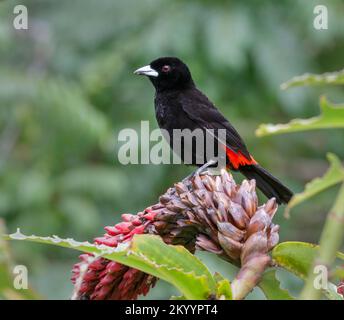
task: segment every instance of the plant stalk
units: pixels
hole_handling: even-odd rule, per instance
[[[314,268],[320,265],[325,266],[328,271],[336,257],[336,252],[340,249],[344,236],[344,182],[340,189],[336,200],[331,210],[328,214],[326,221],[320,240],[320,246],[318,254],[313,263],[313,267],[309,271],[308,277],[300,298],[306,300],[317,300],[321,298],[322,290],[315,287],[314,284],[315,279],[318,275],[313,272]]]

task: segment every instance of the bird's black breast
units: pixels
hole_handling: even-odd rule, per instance
[[[155,98],[155,109],[156,117],[159,127],[166,130],[170,133],[172,133],[173,129],[188,129],[193,130],[197,127],[195,123],[188,117],[183,108],[180,97],[180,93],[176,92],[165,92],[162,94],[157,94]]]
[[[185,111],[183,105],[183,92],[175,92],[165,92],[162,94],[157,94],[155,98],[155,107],[156,117],[159,127],[167,131],[169,143],[171,147],[180,157],[186,164],[201,165],[208,161],[205,156],[205,155],[202,147],[201,150],[197,149],[197,139],[193,135],[194,129],[200,129],[203,131],[197,122],[191,119]],[[201,136],[203,146],[205,143],[205,137]],[[176,144],[180,146],[180,148],[175,148]],[[185,129],[189,129],[191,131],[185,131]],[[175,132],[179,129],[179,133]],[[164,135],[166,139],[166,131]]]

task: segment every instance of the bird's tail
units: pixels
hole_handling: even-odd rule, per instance
[[[257,187],[269,198],[275,197],[277,202],[280,204],[283,203],[288,203],[293,195],[292,191],[282,184],[278,179],[273,176],[261,166],[257,164],[252,165],[248,165],[242,166],[239,169],[242,174],[249,179],[255,179]]]

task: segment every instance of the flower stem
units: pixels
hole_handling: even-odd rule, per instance
[[[314,281],[317,275],[313,271],[315,266],[322,265],[329,268],[335,259],[337,250],[339,249],[342,243],[344,235],[344,182],[340,189],[336,200],[331,210],[328,214],[326,221],[320,240],[320,247],[318,255],[313,262],[313,266],[309,273],[305,286],[301,294],[301,299],[310,300],[317,300],[321,298],[321,289],[315,288]]]

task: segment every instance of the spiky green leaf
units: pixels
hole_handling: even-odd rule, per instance
[[[344,83],[344,69],[336,72],[329,72],[321,74],[315,74],[307,73],[303,75],[294,77],[281,85],[281,89],[285,90],[291,87],[302,86],[311,85],[309,86],[320,85],[343,85]]]
[[[27,236],[17,231],[17,233],[8,236],[9,239],[29,241],[48,244],[59,246],[94,254],[123,264],[140,270],[155,276],[168,282],[175,286],[188,299],[206,299],[216,293],[216,284],[213,277],[207,268],[201,261],[182,246],[174,246],[165,244],[160,237],[152,235],[135,235],[131,242],[122,244],[115,248],[108,247],[104,245],[95,245],[88,242],[79,242],[72,239],[62,239],[56,236],[50,237]]]
[[[299,132],[313,130],[321,129],[344,128],[344,104],[338,104],[336,105],[331,103],[323,96],[320,100],[320,104],[321,114],[317,116],[307,119],[296,119],[292,120],[288,123],[284,124],[262,124],[258,127],[256,131],[256,135],[260,137],[269,135],[273,135],[285,133]]]
[[[292,300],[294,299],[286,289],[282,289],[281,286],[280,281],[277,279],[276,274],[276,270],[272,269],[270,269],[265,272],[259,284],[260,289],[262,290],[267,299],[272,300]]]
[[[284,242],[279,244],[273,249],[272,253],[272,257],[274,261],[278,266],[282,267],[292,273],[304,280],[306,280],[309,272],[310,272],[314,260],[317,255],[320,246],[309,243],[301,242]],[[322,290],[324,295],[331,299],[338,299],[342,300],[341,296],[336,292],[336,286],[329,282],[327,288]],[[340,252],[337,252],[337,258],[344,261],[344,253]]]
[[[298,204],[303,202],[311,198],[322,191],[339,183],[344,181],[344,168],[341,163],[340,159],[335,155],[331,153],[328,153],[327,156],[330,166],[326,173],[322,177],[316,178],[309,182],[305,187],[304,191],[299,193],[295,194],[289,203],[286,209],[286,213],[288,216],[289,211]]]

